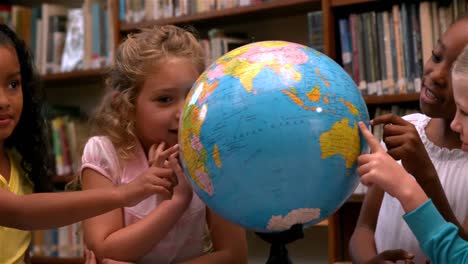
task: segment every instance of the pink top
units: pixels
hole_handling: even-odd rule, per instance
[[[203,254],[203,238],[206,222],[205,205],[195,193],[190,205],[173,228],[150,252],[138,261],[138,263],[172,263],[190,259]],[[121,167],[116,150],[113,145],[107,137],[97,136],[89,139],[84,149],[81,171],[85,168],[93,169],[107,178],[114,184],[118,185],[129,182],[149,168],[148,161],[142,147],[138,144],[134,158],[127,161]],[[138,221],[150,213],[158,204],[158,200],[155,194],[136,205],[137,206],[123,208],[125,221],[125,227]]]

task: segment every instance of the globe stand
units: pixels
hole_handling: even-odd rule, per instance
[[[295,224],[288,230],[280,232],[274,233],[262,233],[256,232],[256,235],[260,237],[263,240],[271,244],[270,250],[270,254],[266,264],[292,264],[292,262],[288,255],[288,251],[286,247],[286,244],[296,241],[296,240],[304,238],[303,228],[302,224]]]

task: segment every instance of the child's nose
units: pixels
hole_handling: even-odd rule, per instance
[[[0,89],[0,109],[3,109],[1,110],[8,108],[10,106],[8,98],[5,93],[5,89],[1,88]]]
[[[460,133],[461,129],[461,123],[459,121],[460,116],[459,111],[457,111],[454,118],[451,123],[450,126],[452,130],[458,133]]]

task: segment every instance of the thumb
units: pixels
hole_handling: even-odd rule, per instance
[[[362,134],[366,140],[370,148],[371,152],[371,153],[384,151],[380,143],[373,135],[369,130],[364,123],[365,122],[360,121],[358,125]]]

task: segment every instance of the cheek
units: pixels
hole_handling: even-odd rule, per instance
[[[464,136],[468,141],[468,116],[464,116],[461,120],[461,130],[464,135]]]
[[[13,102],[14,100],[14,107],[17,114],[18,118],[21,116],[23,109],[23,97],[21,92],[19,95],[14,97]]]

